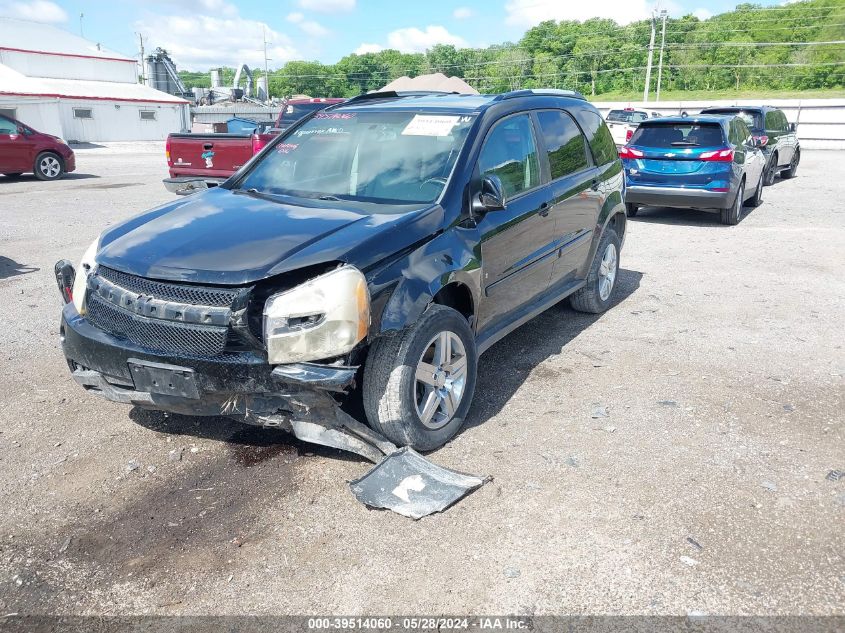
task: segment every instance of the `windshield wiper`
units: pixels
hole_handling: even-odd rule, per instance
[[[338,197],[333,195],[327,194],[323,195],[321,195],[317,197],[318,200],[331,201],[338,201],[342,200]]]
[[[266,193],[260,191],[255,188],[250,188],[245,190],[243,189],[233,189],[233,193],[241,195],[247,195],[251,197],[274,202],[281,203],[281,202],[277,197],[270,194]]]

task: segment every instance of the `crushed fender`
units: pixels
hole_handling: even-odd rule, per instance
[[[489,479],[461,473],[435,465],[411,448],[404,447],[388,455],[364,476],[349,483],[357,499],[369,507],[388,509],[416,520],[435,512],[441,512],[486,483]]]

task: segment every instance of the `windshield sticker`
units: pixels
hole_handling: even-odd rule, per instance
[[[341,127],[330,127],[328,128],[306,129],[299,129],[294,132],[293,136],[298,137],[303,137],[315,135],[326,135],[345,134],[347,133],[345,129]]]
[[[402,135],[433,136],[447,136],[451,133],[452,129],[459,122],[460,116],[426,115],[421,115],[417,114],[403,130]]]
[[[276,151],[279,153],[283,153],[285,154],[289,153],[297,148],[299,144],[291,144],[285,143],[287,144],[281,144],[276,147]]]
[[[336,120],[351,119],[355,117],[354,113],[323,112],[322,112],[318,112],[313,118],[318,119],[332,119]]]

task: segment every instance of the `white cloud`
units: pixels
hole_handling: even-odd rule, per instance
[[[307,10],[323,13],[327,13],[348,12],[353,10],[356,5],[356,0],[299,0],[299,6]]]
[[[456,19],[467,19],[473,16],[474,12],[471,8],[465,7],[457,7],[453,12],[453,17]]]
[[[317,22],[312,20],[306,20],[304,14],[300,12],[291,12],[286,19],[290,22],[296,24],[303,32],[310,36],[319,38],[328,35],[330,31]]]
[[[362,55],[368,53],[376,53],[385,49],[380,44],[372,43],[362,43],[357,49],[353,52],[358,55]]]
[[[468,47],[468,43],[462,38],[452,34],[443,26],[432,25],[423,30],[413,27],[399,29],[389,33],[387,39],[389,48],[396,49],[403,52],[423,52],[436,44],[450,44],[459,48]]]
[[[699,19],[703,21],[708,19],[713,16],[712,12],[705,8],[696,8],[692,13],[692,15]]]
[[[508,16],[505,21],[511,25],[523,27],[534,26],[545,20],[575,20],[582,21],[592,18],[610,18],[621,24],[625,24],[648,17],[651,13],[652,3],[642,0],[594,0],[590,2],[563,2],[559,0],[510,0],[504,5]]]
[[[200,15],[186,11],[177,15],[148,15],[135,23],[135,29],[144,34],[150,50],[156,47],[161,47],[167,50],[179,69],[201,71],[220,66],[236,66],[242,63],[252,66],[264,67],[264,57],[261,46],[265,28],[268,44],[268,56],[275,66],[280,66],[285,62],[300,56],[287,36],[273,30],[263,22],[241,18],[237,14],[227,17]],[[218,1],[214,0],[201,0],[201,3]]]
[[[68,16],[64,9],[55,3],[48,0],[33,0],[26,2],[19,0],[0,0],[0,17],[9,17],[45,23],[62,23],[68,21]]]

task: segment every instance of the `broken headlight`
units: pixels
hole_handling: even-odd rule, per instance
[[[78,267],[75,272],[75,277],[72,292],[72,301],[76,309],[80,315],[84,315],[87,310],[86,298],[87,282],[87,278],[93,271],[96,265],[95,258],[97,251],[99,250],[100,238],[98,237],[86,250]]]
[[[313,279],[290,290],[270,296],[265,303],[264,314],[264,336],[270,364],[279,364],[318,360],[344,354],[352,350],[367,335],[370,317],[369,294],[365,277],[356,267],[344,266]]]

